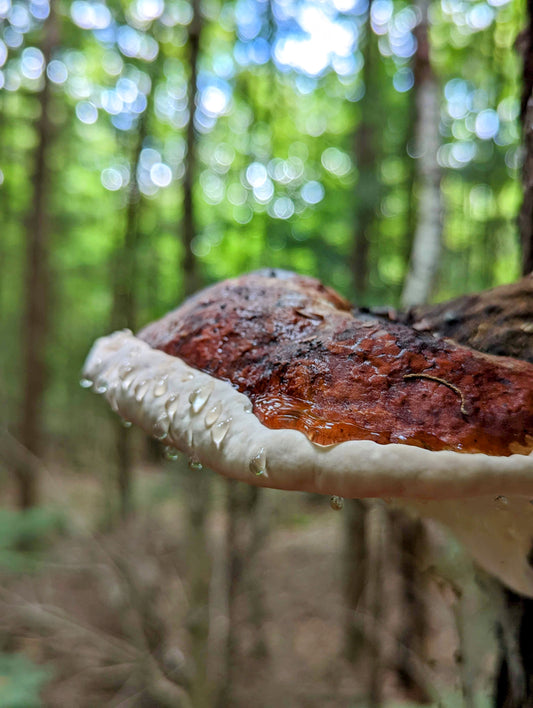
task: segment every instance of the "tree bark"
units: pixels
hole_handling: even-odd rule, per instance
[[[227,557],[227,586],[228,626],[226,638],[225,673],[217,704],[221,708],[240,705],[236,693],[239,671],[241,636],[239,629],[243,623],[242,613],[245,605],[256,634],[254,653],[264,658],[267,652],[263,634],[263,626],[265,611],[262,596],[257,594],[258,589],[257,584],[251,577],[254,571],[253,560],[262,542],[258,535],[259,510],[257,506],[263,497],[259,495],[260,489],[229,480],[227,487],[226,507],[227,513],[227,531],[226,535]]]
[[[22,323],[23,329],[23,341],[24,373],[22,411],[19,434],[21,443],[33,456],[40,457],[43,453],[43,422],[44,396],[47,380],[46,352],[50,320],[49,225],[48,192],[51,179],[48,157],[53,139],[53,130],[50,120],[50,82],[46,73],[46,67],[58,42],[58,30],[54,4],[51,2],[49,15],[44,24],[44,35],[41,47],[44,58],[43,85],[39,94],[40,112],[36,125],[37,143],[34,156],[32,205],[27,224],[26,243],[25,310]],[[34,465],[21,464],[16,469],[18,484],[18,503],[21,508],[28,508],[38,504],[38,483]]]
[[[385,598],[383,581],[388,531],[387,516],[387,511],[380,502],[375,502],[370,507],[365,519],[367,543],[367,553],[368,561],[366,571],[365,604],[368,614],[365,619],[367,641],[368,675],[367,699],[369,708],[380,708],[383,704],[384,695],[383,688],[386,663],[384,648],[379,631],[385,622],[384,602]]]
[[[189,69],[188,98],[189,117],[186,130],[187,153],[185,159],[185,168],[183,180],[183,202],[182,243],[183,247],[182,270],[184,281],[183,290],[186,297],[195,292],[200,286],[200,280],[196,260],[192,248],[193,241],[196,235],[193,191],[195,182],[196,164],[196,135],[195,124],[198,69],[198,62],[202,29],[202,21],[200,9],[200,0],[191,0],[193,15],[188,30]]]
[[[130,162],[130,181],[123,239],[116,252],[115,257],[113,280],[113,308],[111,330],[127,328],[135,331],[137,307],[135,292],[138,281],[138,248],[140,235],[139,230],[139,216],[141,197],[136,177],[146,132],[149,107],[147,106],[141,118]],[[124,427],[120,419],[115,419],[116,475],[119,505],[122,518],[126,518],[132,510],[132,477],[133,457],[130,433]]]
[[[360,105],[362,112],[361,118],[353,137],[353,155],[359,175],[355,195],[356,208],[354,216],[354,229],[351,262],[353,285],[357,303],[363,303],[367,289],[369,273],[369,254],[372,232],[378,211],[381,197],[381,187],[378,174],[377,143],[379,131],[377,100],[375,96],[376,88],[375,74],[378,63],[375,59],[377,51],[376,44],[377,40],[371,26],[371,1],[369,2],[365,25],[364,62],[362,75],[365,89],[365,93]]]
[[[438,85],[431,66],[429,51],[428,20],[429,0],[419,0],[418,4],[421,14],[421,20],[417,28],[418,49],[415,58],[416,126],[417,187],[418,191],[417,223],[414,236],[409,269],[404,285],[402,296],[403,308],[427,301],[431,294],[438,269],[441,247],[441,228],[440,169],[437,159],[437,153],[440,143],[439,125],[440,121],[440,101]]]
[[[426,576],[422,570],[425,566],[424,560],[428,549],[428,543],[425,525],[423,519],[414,519],[399,510],[391,514],[391,521],[393,541],[392,545],[397,551],[401,583],[400,592],[402,620],[398,645],[396,653],[396,668],[399,681],[410,700],[420,703],[430,703],[431,699],[426,686],[418,680],[416,668],[413,664],[413,657],[423,657],[427,655],[427,648],[429,631],[428,627],[427,608],[428,585]]]
[[[518,46],[523,58],[523,76],[521,110],[525,156],[522,175],[523,189],[523,201],[519,217],[519,227],[522,249],[522,271],[524,275],[533,271],[533,4],[532,0],[528,0],[527,4],[528,14],[528,21],[526,29],[519,38]]]
[[[343,546],[344,599],[346,614],[344,629],[344,651],[347,659],[353,663],[359,661],[363,654],[366,644],[364,629],[361,623],[358,619],[357,612],[362,609],[364,602],[364,591],[367,579],[367,542],[365,524],[367,512],[365,503],[361,500],[349,500],[345,500]]]
[[[397,317],[419,331],[429,331],[440,337],[447,337],[487,353],[524,359],[533,363],[533,272],[517,282],[477,293],[465,295],[440,304],[413,308],[404,316]]]

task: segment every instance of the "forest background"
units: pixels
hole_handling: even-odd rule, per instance
[[[413,4],[399,0],[237,0],[135,0],[131,2],[0,0],[0,481],[2,493],[0,560],[7,582],[0,598],[15,619],[3,626],[0,661],[11,698],[0,705],[39,705],[39,691],[46,690],[46,705],[81,705],[84,692],[110,705],[147,705],[166,705],[158,690],[160,680],[172,684],[171,706],[193,695],[193,706],[212,705],[217,691],[228,704],[240,647],[247,646],[246,623],[263,627],[265,608],[260,602],[247,620],[231,615],[241,560],[229,552],[240,511],[261,506],[253,498],[240,499],[200,473],[202,493],[191,492],[186,465],[171,467],[142,436],[119,427],[99,402],[77,385],[81,365],[93,338],[118,327],[135,328],[165,313],[198,287],[259,267],[279,267],[318,277],[361,306],[404,306],[453,296],[516,280],[522,269],[517,217],[522,199],[520,176],[523,159],[520,124],[521,63],[514,46],[527,18],[520,0],[419,0]],[[65,598],[73,592],[67,569],[98,574],[105,563],[120,567],[118,586],[142,598],[134,607],[144,640],[136,634],[108,597],[84,619],[132,646],[127,664],[154,655],[155,667],[134,678],[93,678],[85,664],[115,665],[97,641],[96,656],[82,657],[79,682],[68,680],[73,639],[61,623],[76,613]],[[184,576],[188,621],[172,620],[184,653],[173,676],[159,653],[162,643],[175,647],[176,638],[144,636],[155,620],[142,599],[154,585]],[[290,502],[279,496],[263,502],[259,520],[244,521],[249,561],[275,527],[312,526],[322,516],[307,498]],[[219,554],[233,569],[222,583],[225,659],[213,668],[213,642],[222,641],[206,618],[190,622],[191,606],[217,606],[207,566],[219,556],[201,534],[227,538]],[[150,564],[155,545],[175,547],[179,564]],[[36,620],[34,613],[53,602],[64,620]],[[439,678],[451,691],[465,671],[449,668]],[[358,689],[350,685],[335,705],[350,705]],[[159,581],[136,578],[146,562]],[[232,618],[246,633],[237,640],[231,637]],[[175,529],[176,508],[191,524]],[[120,620],[118,628],[107,617],[110,602]],[[337,586],[342,590],[342,559],[338,559]],[[447,648],[462,643],[460,630]],[[273,641],[265,636],[259,654]],[[324,668],[323,685],[333,680]],[[427,257],[416,262],[416,248]],[[91,605],[82,592],[80,605]]]

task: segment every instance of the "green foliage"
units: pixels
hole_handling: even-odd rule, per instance
[[[19,511],[8,509],[0,509],[0,570],[13,573],[29,571],[35,568],[41,554],[46,548],[55,535],[64,528],[64,514],[52,509],[40,507],[24,511]]]
[[[462,708],[465,704],[465,699],[463,695],[459,693],[445,693],[439,702],[427,704],[427,708]],[[478,708],[488,708],[493,704],[491,696],[486,693],[479,692],[474,695],[475,706]],[[388,708],[418,708],[420,704],[408,702],[396,703],[392,702],[388,704]]]
[[[43,686],[51,676],[51,671],[47,668],[37,666],[21,654],[0,654],[0,705],[4,708],[38,708],[42,705],[39,695]]]

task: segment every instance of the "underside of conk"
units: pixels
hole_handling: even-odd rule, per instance
[[[97,341],[86,360],[84,376],[120,416],[221,474],[255,485],[352,497],[388,497],[451,526],[481,565],[515,590],[533,597],[533,570],[529,562],[533,538],[533,368],[526,362],[483,355],[403,326],[353,314],[347,302],[312,279],[274,272],[247,276],[209,288],[140,333],[118,332]]]

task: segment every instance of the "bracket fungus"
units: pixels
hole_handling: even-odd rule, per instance
[[[354,312],[348,302],[316,280],[281,271],[262,271],[217,284],[198,293],[172,312],[134,335],[128,331],[117,332],[96,341],[85,363],[84,376],[119,415],[222,475],[260,486],[356,498],[386,498],[448,524],[480,564],[517,592],[533,597],[533,569],[531,562],[533,539],[533,364],[509,358],[490,356],[402,325]]]

